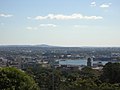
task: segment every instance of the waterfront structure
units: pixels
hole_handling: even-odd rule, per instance
[[[88,58],[87,61],[87,66],[90,67],[92,66],[92,62],[91,58]]]

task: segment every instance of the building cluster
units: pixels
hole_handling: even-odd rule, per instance
[[[104,61],[107,62],[119,62],[120,60],[120,48],[75,48],[73,47],[69,48],[59,47],[49,48],[43,47],[45,48],[35,47],[4,47],[0,47],[0,67],[4,67],[6,66],[11,67],[15,67],[21,69],[25,69],[29,67],[35,67],[37,65],[41,65],[43,67],[52,67],[56,68],[71,69],[80,69],[86,66],[91,67],[94,69],[102,69],[103,65],[105,65]],[[56,60],[75,60],[86,59],[84,58],[88,58],[87,61],[85,65],[72,65],[68,64],[64,65],[59,63],[60,62],[56,62]],[[89,58],[87,57],[91,57]]]
[[[54,60],[50,62],[49,60],[43,60],[36,58],[23,56],[22,57],[10,58],[4,59],[6,58],[0,57],[0,67],[7,67],[5,66],[10,67],[15,67],[19,69],[25,69],[31,67],[36,67],[36,65],[41,65],[43,67],[51,67],[58,68],[66,70],[72,70],[77,69],[81,70],[82,68],[86,66],[86,65],[71,65],[67,64],[69,65],[59,64],[59,61]],[[102,65],[103,66],[101,62],[100,62],[93,64],[91,58],[88,58],[87,60],[87,66],[90,67],[91,67],[95,69],[101,69]]]
[[[0,67],[7,67],[5,66],[10,67],[15,67],[19,69],[25,69],[29,67],[34,67],[39,64],[43,66],[44,67],[48,66],[48,61],[44,60],[40,60],[36,58],[28,57],[24,57],[26,56],[22,57],[18,57],[13,59],[14,58],[10,58],[6,59],[2,57],[0,59]]]

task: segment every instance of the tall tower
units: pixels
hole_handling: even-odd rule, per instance
[[[88,58],[87,61],[87,66],[90,67],[91,67],[92,64],[91,59],[92,58]]]

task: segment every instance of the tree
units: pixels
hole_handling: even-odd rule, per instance
[[[56,69],[53,70],[52,68],[48,68],[42,67],[39,65],[38,66],[31,68],[31,70],[26,69],[26,70],[30,75],[32,71],[32,75],[30,76],[36,76],[32,78],[34,78],[34,79],[38,84],[41,89],[46,90],[51,90],[54,86],[54,90],[59,90],[57,89],[61,87],[60,86],[61,80],[60,82],[61,78],[61,71]]]
[[[96,79],[99,75],[98,71],[91,69],[93,68],[88,67],[84,67],[83,69],[82,67],[81,73],[81,77],[84,78],[93,78],[91,79],[95,78]]]
[[[108,83],[114,83],[112,84],[116,83],[120,83],[120,63],[110,63],[110,62],[106,64],[103,68],[103,74],[101,76],[101,80]]]
[[[120,90],[119,84],[114,84],[106,83],[102,83],[99,87],[99,89],[97,90]]]
[[[39,88],[33,79],[34,78],[32,78],[25,73],[24,71],[16,69],[17,68],[9,67],[3,67],[5,68],[0,68],[0,90],[39,90]]]
[[[89,79],[85,79],[79,78],[78,79],[70,83],[68,83],[68,89],[66,90],[97,90],[98,89],[96,84],[95,84],[93,80]]]

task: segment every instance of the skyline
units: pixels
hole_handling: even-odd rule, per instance
[[[115,46],[120,47],[120,13],[119,11],[120,7],[119,5],[120,1],[116,0],[99,0],[101,1],[95,0],[87,0],[85,1],[79,0],[73,1],[75,0],[60,0],[62,1],[54,0],[33,0],[35,1],[29,0],[24,0],[26,1],[20,0],[21,1],[15,0],[0,0],[0,45],[34,45],[45,44],[59,46]]]

